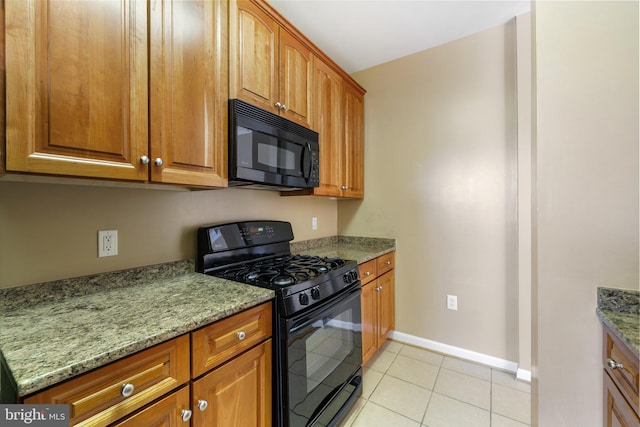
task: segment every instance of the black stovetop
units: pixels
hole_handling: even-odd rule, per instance
[[[339,258],[329,258],[306,255],[282,255],[254,261],[250,261],[219,270],[213,274],[216,276],[241,282],[274,289],[289,286],[316,278],[345,265],[345,261]]]

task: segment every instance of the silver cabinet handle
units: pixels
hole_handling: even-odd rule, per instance
[[[208,402],[205,400],[201,400],[203,399],[199,400],[198,399],[197,406],[200,411],[205,411],[208,406]]]
[[[190,410],[183,409],[181,412],[181,418],[183,422],[186,422],[190,420],[192,415],[192,411]]]
[[[391,265],[391,261],[386,261],[385,264],[387,265]]]
[[[367,270],[364,274],[365,276],[369,276],[371,273],[368,271]]]
[[[150,158],[147,156],[142,156],[140,159],[140,163],[144,165],[146,165],[150,163]]]
[[[246,336],[246,333],[244,331],[241,331],[237,332],[237,338],[240,340],[244,340]]]
[[[348,187],[344,185],[342,186],[341,187],[342,190],[347,190],[348,188]]]
[[[280,109],[282,108],[282,104],[280,102],[276,102],[274,105],[276,106],[276,108]]]
[[[281,108],[284,112],[285,111],[287,110],[287,107],[284,103]]]
[[[379,292],[382,288],[383,287],[379,286],[374,289]]]
[[[121,395],[124,397],[128,397],[132,395],[134,391],[134,385],[130,383],[124,383],[121,389]]]
[[[154,160],[154,164],[157,166],[162,166],[163,164],[163,160],[161,158],[157,158]]]
[[[624,365],[621,363],[617,362],[614,360],[610,358],[608,358],[607,361],[608,366],[613,369],[624,369]]]

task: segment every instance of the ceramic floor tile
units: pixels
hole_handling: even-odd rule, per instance
[[[397,356],[397,354],[393,352],[389,351],[378,351],[368,362],[365,366],[377,371],[385,373],[393,361]]]
[[[529,393],[531,392],[531,384],[529,383],[517,380],[515,374],[505,372],[494,369],[492,375],[492,380],[493,384],[498,384],[512,388],[521,391]]]
[[[446,356],[441,367],[451,370],[465,374],[487,381],[491,381],[491,368],[467,361],[451,357]]]
[[[491,427],[529,427],[529,424],[525,424],[509,418],[500,415],[492,412],[491,423]]]
[[[421,423],[410,419],[390,410],[369,401],[364,406],[350,427],[363,427],[382,426],[405,427],[419,427]]]
[[[437,379],[434,391],[476,406],[489,410],[491,402],[491,382],[454,371],[442,368]]]
[[[433,393],[423,422],[423,426],[434,427],[489,427],[491,423],[489,411],[477,407],[437,393]]]
[[[372,402],[416,421],[421,421],[425,411],[431,392],[426,389],[399,379],[386,375],[382,379],[369,399]]]
[[[530,415],[531,405],[531,394],[524,392],[498,384],[494,384],[492,388],[492,411],[496,413],[521,422],[526,424],[530,424],[531,414]]]
[[[439,367],[422,361],[404,356],[401,353],[392,363],[386,373],[386,374],[426,388],[432,390],[439,371]]]
[[[399,353],[405,345],[401,343],[395,341],[389,340],[387,340],[381,347],[379,351],[389,351],[395,353]]]
[[[438,353],[432,352],[428,350],[415,347],[409,345],[405,345],[401,350],[399,354],[428,363],[433,364],[431,365],[441,366],[444,356]]]
[[[384,374],[378,371],[365,367],[363,370],[363,387],[362,398],[368,399],[375,389],[382,378]]]

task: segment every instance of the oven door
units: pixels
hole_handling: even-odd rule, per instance
[[[307,426],[321,419],[323,425],[333,424],[338,415],[342,415],[361,393],[361,370],[362,356],[360,282],[355,286],[338,297],[305,314],[285,320],[287,335],[286,357],[285,358],[287,369],[285,408],[289,412],[282,415],[288,418],[289,426]]]

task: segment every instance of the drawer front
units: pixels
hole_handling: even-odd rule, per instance
[[[271,336],[272,322],[272,303],[269,302],[244,311],[212,324],[196,331],[192,332],[192,377],[195,378],[259,343]]]
[[[361,280],[362,285],[363,285],[376,278],[376,260],[374,259],[359,265],[359,272]]]
[[[70,404],[71,425],[105,426],[128,414],[181,385],[189,381],[189,335],[183,336],[161,344],[72,379],[50,389],[26,398],[24,402],[30,404]],[[130,394],[125,393],[125,384],[127,390]]]
[[[190,424],[183,421],[182,415],[184,410],[191,411],[190,391],[188,386],[184,386],[176,392],[172,393],[125,420],[115,424],[110,427],[136,427],[145,426],[164,427],[184,425],[186,427]]]
[[[377,258],[377,275],[379,276],[390,270],[394,268],[394,253],[392,252],[381,256]]]
[[[626,398],[631,402],[633,407],[639,412],[638,408],[639,404],[639,395],[640,377],[638,364],[638,360],[624,345],[618,338],[605,327],[604,330],[604,367]]]

